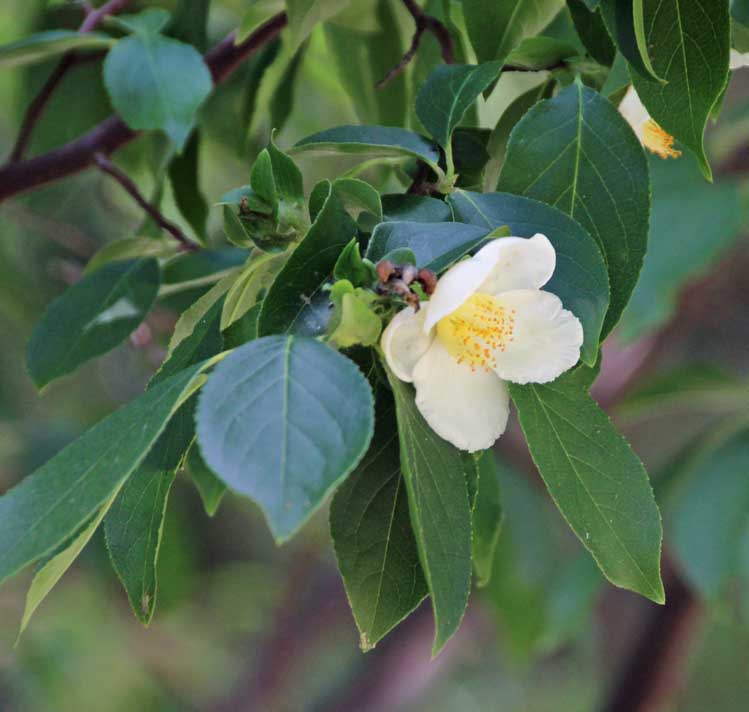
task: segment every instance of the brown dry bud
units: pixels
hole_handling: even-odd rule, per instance
[[[390,279],[395,271],[396,267],[390,260],[383,260],[377,263],[376,268],[377,274],[379,279],[382,284],[386,284]]]
[[[429,295],[433,294],[437,283],[437,276],[433,271],[425,268],[422,268],[418,273],[417,279],[421,284],[426,294]]]

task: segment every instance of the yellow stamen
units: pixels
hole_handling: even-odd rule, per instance
[[[496,298],[488,294],[478,293],[473,295],[457,309],[437,323],[437,334],[446,350],[460,363],[466,363],[474,371],[480,368],[488,372],[496,366],[495,353],[505,351],[507,343],[513,340],[515,310],[508,310],[499,304]]]
[[[643,143],[646,148],[663,159],[681,157],[681,151],[673,148],[674,138],[660,127],[653,119],[649,119],[643,126]]]

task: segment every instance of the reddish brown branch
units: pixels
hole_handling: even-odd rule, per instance
[[[129,128],[118,116],[113,115],[79,138],[38,157],[5,165],[0,171],[0,202],[12,196],[81,171],[93,165],[95,154],[109,155],[136,137],[139,133]],[[221,82],[245,59],[262,46],[276,37],[287,22],[285,13],[280,13],[259,27],[243,43],[235,44],[233,32],[203,56],[216,84]]]
[[[100,58],[101,52],[93,55],[85,55],[72,51],[64,54],[28,108],[23,118],[19,134],[9,157],[8,161],[12,163],[21,160],[30,140],[33,131],[45,110],[53,94],[68,71],[75,65],[93,58]],[[88,11],[79,29],[79,33],[88,33],[95,29],[107,16],[122,11],[131,0],[111,0],[98,9]]]
[[[414,57],[420,45],[423,34],[428,31],[434,36],[440,46],[443,60],[447,65],[455,62],[452,38],[449,31],[441,21],[436,18],[426,14],[422,10],[414,0],[403,0],[404,4],[414,19],[416,27],[410,46],[397,65],[388,71],[386,75],[375,84],[376,89],[382,87],[402,72]]]
[[[190,240],[177,225],[164,217],[155,205],[146,200],[132,180],[122,171],[118,168],[102,153],[95,153],[92,160],[102,171],[115,179],[144,211],[164,230],[174,237],[180,244],[183,251],[193,251],[198,250],[199,246]]]

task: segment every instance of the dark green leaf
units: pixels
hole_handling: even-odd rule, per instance
[[[303,41],[317,24],[326,20],[343,10],[349,0],[286,0],[286,9],[289,20],[289,28],[292,44],[297,45]]]
[[[0,582],[47,554],[76,532],[122,484],[141,462],[181,402],[195,385],[196,378],[205,366],[199,365],[190,368],[160,384],[99,423],[0,498]]]
[[[172,16],[167,32],[175,38],[192,45],[202,52],[207,49],[207,24],[211,0],[177,0],[177,4]]]
[[[614,61],[616,49],[606,29],[600,12],[590,10],[583,0],[567,0],[568,7],[577,32],[583,44],[592,58],[601,63],[610,66]]]
[[[442,147],[448,147],[453,132],[462,119],[467,109],[475,102],[478,97],[498,76],[501,70],[501,62],[490,62],[480,65],[470,65],[444,64],[436,67],[419,90],[416,99],[416,112],[422,124]]]
[[[117,26],[126,31],[137,33],[144,35],[154,35],[160,32],[166,26],[170,19],[170,12],[165,9],[157,7],[150,7],[136,14],[123,14],[116,16],[111,16],[107,18],[108,22]]]
[[[432,197],[407,194],[390,194],[382,196],[383,219],[387,221],[400,221],[434,223],[452,221],[452,215],[449,205],[443,201]]]
[[[339,178],[332,182],[333,191],[339,199],[343,202],[344,206],[350,209],[353,208],[367,211],[373,215],[378,223],[382,218],[382,206],[380,196],[377,190],[368,183],[362,180],[354,178]]]
[[[432,600],[435,622],[435,635],[432,653],[437,655],[458,628],[463,617],[469,596],[471,577],[471,515],[465,473],[468,468],[473,466],[472,456],[461,452],[437,436],[422,417],[415,404],[413,388],[387,372],[396,402],[402,471],[406,485],[411,520],[418,547],[419,557]]]
[[[356,225],[332,190],[328,182],[326,199],[312,226],[281,269],[263,301],[258,323],[259,335],[286,332],[317,335],[321,332],[319,319],[312,314],[308,308],[318,295],[322,295],[322,287],[332,273],[339,255],[356,233]]]
[[[218,507],[226,492],[226,486],[204,462],[198,443],[194,442],[187,454],[185,465],[186,470],[197,488],[207,515],[213,517],[217,511]]]
[[[292,150],[296,151],[311,150],[350,153],[365,153],[386,156],[419,158],[428,164],[433,170],[441,172],[438,166],[440,154],[439,149],[433,142],[421,135],[403,128],[379,126],[362,126],[350,125],[333,128],[311,135],[296,143]]]
[[[162,269],[162,285],[178,285],[188,282],[202,281],[210,277],[221,276],[225,272],[242,265],[247,259],[247,251],[233,247],[223,247],[215,249],[204,249],[191,253],[179,255],[164,265]]]
[[[258,339],[238,348],[217,367],[206,384],[200,397],[196,418],[199,444],[206,464],[231,488],[254,499],[262,507],[275,538],[280,542],[289,539],[319,507],[327,496],[359,462],[371,441],[373,426],[373,407],[371,390],[363,375],[353,363],[332,349],[312,339],[292,336],[274,336]]]
[[[596,92],[577,82],[556,96],[533,107],[518,124],[510,137],[506,159],[500,178],[500,188],[509,192],[534,198],[559,208],[577,220],[597,241],[607,258],[611,295],[611,302],[601,335],[606,336],[617,322],[636,284],[647,247],[650,188],[648,167],[642,148],[631,129],[615,108]]]
[[[141,322],[151,308],[159,288],[159,267],[154,258],[109,263],[87,275],[51,303],[35,327],[27,348],[27,364],[30,375],[39,388],[74,370],[83,363],[110,350],[123,341]]]
[[[353,238],[341,253],[334,267],[333,274],[335,280],[339,280],[344,279],[350,281],[353,287],[371,287],[377,280],[377,275],[372,264],[368,262],[364,262],[361,257],[359,244],[357,238]]]
[[[125,589],[132,608],[137,618],[146,626],[150,623],[155,608],[157,588],[157,575],[156,568],[168,495],[175,476],[174,471],[166,471],[142,465],[124,484],[106,517],[104,529],[111,562]]]
[[[649,81],[636,73],[632,78],[640,98],[654,120],[665,130],[694,152],[704,175],[711,181],[712,173],[704,152],[703,133],[708,118],[722,94],[728,75],[730,36],[730,22],[727,3],[723,1],[711,3],[704,0],[643,0],[645,39],[650,52],[654,70],[668,82],[661,84]]]
[[[499,539],[503,516],[498,472],[493,451],[485,451],[476,458],[476,467],[478,475],[478,484],[472,518],[472,557],[478,585],[485,586],[491,578],[496,548]]]
[[[606,27],[618,50],[627,60],[632,68],[640,75],[651,81],[659,82],[663,81],[663,76],[658,74],[650,59],[644,31],[643,16],[643,0],[602,0],[600,10]]]
[[[664,603],[664,593],[660,575],[660,557],[662,532],[660,516],[647,475],[642,464],[607,416],[573,378],[564,376],[549,384],[508,385],[533,459],[559,509],[581,542],[592,554],[605,576],[614,584],[640,593],[658,603]]]
[[[493,0],[463,0],[463,11],[469,36],[479,61],[501,60],[526,37],[535,35],[545,28],[563,6],[563,0],[507,0],[500,2]]]
[[[560,211],[533,200],[502,193],[474,193],[458,190],[448,198],[458,220],[493,229],[507,224],[514,236],[529,237],[538,232],[546,235],[555,248],[557,261],[554,276],[543,288],[559,296],[566,308],[572,311],[581,321],[585,335],[581,357],[586,364],[594,364],[597,358],[599,335],[608,306],[609,294],[605,263],[593,239],[580,225]]]
[[[506,64],[512,67],[521,68],[534,71],[557,68],[566,60],[579,54],[577,48],[569,43],[552,37],[539,36],[528,38],[522,41],[519,46],[507,55]]]
[[[70,30],[47,30],[8,44],[0,45],[0,67],[9,68],[43,61],[53,56],[74,50],[90,50],[107,49],[115,44],[116,40],[102,33],[92,32],[83,34]]]
[[[194,123],[196,111],[213,88],[211,75],[202,57],[194,47],[156,34],[137,34],[119,41],[113,50],[107,55],[104,66],[104,81],[114,107],[123,120],[133,129],[160,129],[166,132],[180,151]]]
[[[363,650],[370,650],[396,625],[415,609],[428,592],[419,561],[418,550],[411,525],[405,484],[401,474],[394,405],[390,393],[383,390],[378,398],[375,432],[369,452],[357,469],[340,487],[333,498],[330,509],[330,526],[337,559],[348,597],[361,637],[360,645]]]
[[[169,165],[169,174],[175,201],[179,210],[204,245],[206,241],[206,225],[209,211],[207,202],[200,190],[199,181],[199,168],[200,134],[196,131],[191,134],[182,154],[174,157]]]
[[[492,230],[482,227],[461,223],[383,222],[376,227],[369,242],[366,257],[375,264],[395,249],[409,248],[416,257],[417,265],[438,272],[442,271],[459,259],[484,243]]]
[[[671,316],[676,308],[678,295],[681,288],[715,262],[737,240],[746,221],[745,206],[739,186],[732,182],[720,182],[715,185],[706,184],[700,175],[695,161],[685,157],[677,161],[665,161],[652,156],[650,163],[653,186],[653,198],[649,245],[642,272],[629,304],[623,315],[618,335],[626,341],[634,340],[662,326]],[[678,260],[674,255],[678,248]]]

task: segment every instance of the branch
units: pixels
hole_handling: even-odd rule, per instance
[[[0,202],[15,195],[84,170],[94,164],[94,157],[97,153],[107,156],[134,139],[139,132],[132,130],[117,115],[113,115],[87,133],[75,140],[38,157],[7,164],[0,171]],[[286,13],[279,13],[257,28],[244,42],[234,45],[234,33],[228,36],[203,56],[216,85],[235,70],[240,63],[262,46],[275,38],[287,23]]]
[[[418,50],[423,34],[427,31],[431,32],[439,44],[444,62],[448,64],[455,62],[452,38],[448,30],[440,20],[424,13],[414,0],[403,0],[404,4],[414,19],[416,27],[410,46],[397,65],[388,71],[386,75],[375,84],[375,88],[381,88],[403,71],[413,58]]]
[[[28,108],[24,116],[18,136],[8,160],[11,163],[21,160],[30,140],[32,133],[54,92],[70,68],[79,63],[102,57],[101,53],[96,53],[92,55],[83,55],[73,51],[64,54]],[[108,15],[115,14],[123,10],[130,0],[111,0],[97,10],[89,10],[86,15],[79,29],[79,33],[85,34],[95,29]]]
[[[102,153],[94,153],[93,162],[105,173],[117,180],[120,184],[133,199],[161,228],[171,234],[180,244],[183,251],[197,251],[200,247],[190,240],[176,224],[166,219],[161,213],[156,206],[146,200],[132,180],[122,171],[118,168]]]

